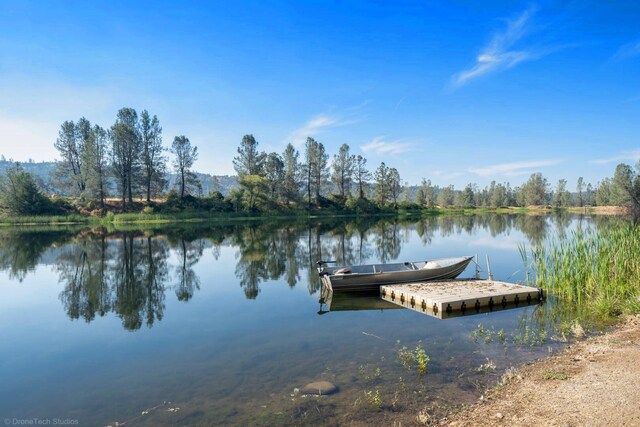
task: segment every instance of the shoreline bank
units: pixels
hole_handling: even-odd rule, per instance
[[[462,215],[505,214],[544,215],[558,211],[579,214],[611,216],[625,216],[629,214],[627,209],[618,207],[564,208],[533,207],[485,208],[464,209],[460,208],[407,209],[385,210],[369,213],[350,211],[323,210],[268,212],[261,213],[239,212],[211,212],[203,210],[187,210],[178,212],[152,213],[115,213],[110,211],[106,216],[87,215],[76,213],[64,215],[22,216],[0,216],[0,226],[65,225],[94,225],[98,226],[109,224],[143,224],[147,223],[166,224],[180,222],[241,221],[334,218],[394,217],[403,218],[421,218],[439,216]]]
[[[637,386],[637,379],[640,373],[640,315],[634,315],[627,318],[603,334],[591,337],[571,345],[564,350],[552,356],[515,369],[509,369],[497,386],[486,391],[476,404],[452,414],[437,425],[453,427],[480,426],[522,426],[539,425],[562,426],[579,426],[640,425],[640,390]]]

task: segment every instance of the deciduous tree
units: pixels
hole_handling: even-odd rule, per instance
[[[400,175],[396,168],[390,168],[388,171],[388,177],[387,175],[388,182],[389,194],[395,206],[397,204],[399,195],[401,194],[402,189],[402,185]]]
[[[178,190],[180,198],[184,198],[192,189],[196,189],[200,187],[200,183],[196,175],[192,172],[191,168],[198,157],[198,151],[196,146],[192,146],[190,141],[186,136],[183,135],[174,137],[171,150],[175,157],[173,164],[175,170],[178,175]]]
[[[440,188],[437,200],[438,200],[438,204],[441,208],[445,208],[453,205],[455,193],[454,186],[450,185],[445,187]]]
[[[362,155],[358,155],[355,160],[355,164],[354,175],[358,188],[358,197],[363,200],[364,196],[364,188],[368,181],[372,178],[371,173],[367,169],[366,165],[367,161]]]
[[[106,182],[107,178],[108,158],[108,136],[106,131],[98,125],[94,125],[85,144],[82,159],[82,164],[83,174],[86,178],[85,183],[85,194],[92,199],[96,199],[100,201],[100,205],[104,208],[104,203],[107,192],[107,187]]]
[[[632,168],[626,164],[618,164],[615,171],[611,187],[611,203],[618,205],[627,205],[636,208],[640,206],[640,200],[639,196],[640,190],[640,178]]]
[[[524,199],[524,205],[528,206],[531,205],[545,205],[547,202],[548,182],[540,172],[531,175],[529,179],[522,188]]]
[[[595,199],[596,205],[601,206],[605,206],[611,204],[611,182],[610,178],[604,178],[597,186],[595,193]]]
[[[240,146],[237,150],[238,154],[233,160],[234,167],[240,179],[241,178],[246,175],[264,175],[264,163],[266,159],[266,153],[258,151],[258,143],[252,134],[246,134],[242,140]]]
[[[164,150],[162,146],[162,129],[155,114],[152,118],[147,110],[143,110],[140,116],[140,133],[142,149],[142,156],[141,160],[142,170],[142,185],[146,193],[146,199],[148,203],[152,196],[163,191],[166,184],[165,176],[166,170],[166,158],[163,154]]]
[[[375,186],[375,195],[377,203],[382,207],[386,203],[390,196],[389,175],[390,173],[389,169],[383,161],[376,170],[374,174]]]
[[[272,152],[267,157],[264,168],[268,194],[269,199],[277,202],[283,192],[283,182],[285,178],[284,162],[278,153]]]
[[[322,186],[327,176],[327,166],[328,156],[325,151],[324,145],[312,138],[308,136],[305,146],[305,162],[304,166],[305,176],[305,184],[307,189],[308,203],[311,204],[311,197],[313,193],[317,202],[320,198]]]
[[[298,161],[299,155],[298,151],[289,143],[285,149],[283,156],[284,170],[283,193],[284,198],[286,202],[290,202],[298,200],[299,196],[299,192],[301,185],[300,179],[301,171],[301,166]]]
[[[570,195],[566,188],[567,181],[564,179],[559,179],[556,189],[553,195],[553,202],[554,206],[559,207],[567,207],[570,202]]]
[[[342,144],[337,155],[334,155],[332,166],[333,169],[331,179],[338,190],[340,197],[344,200],[349,195],[353,178],[354,169],[356,161],[355,156],[349,153],[350,148],[348,144]]]
[[[81,161],[82,152],[84,151],[83,142],[79,136],[78,129],[73,121],[64,121],[59,131],[58,138],[54,145],[61,157],[61,161],[58,166],[57,174],[62,184],[70,188],[73,194],[81,196],[85,189],[85,181],[82,174]]]
[[[117,182],[122,198],[123,208],[126,201],[127,195],[130,203],[133,201],[133,192],[135,184],[140,168],[140,154],[141,140],[138,128],[138,117],[136,111],[132,108],[123,108],[118,111],[116,122],[111,128],[109,134],[111,142],[112,166],[112,170]]]
[[[576,190],[577,200],[579,208],[580,207],[584,206],[584,192],[583,194],[585,187],[583,177],[579,177],[577,181]]]

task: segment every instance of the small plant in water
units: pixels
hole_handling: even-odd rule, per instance
[[[358,368],[359,375],[363,378],[365,378],[367,370],[366,371],[366,366],[361,364]]]
[[[412,354],[410,350],[405,346],[404,346],[399,350],[398,351],[398,357],[400,362],[405,369],[409,370],[411,369],[412,361]]]
[[[479,338],[484,336],[485,332],[484,326],[482,324],[478,324],[477,328],[471,333],[471,338],[475,344],[476,343],[477,343]]]
[[[487,345],[492,342],[496,334],[493,328],[489,329],[484,327],[482,324],[478,324],[477,328],[471,333],[471,338],[474,343],[478,342],[481,337]]]
[[[400,398],[406,391],[406,386],[404,382],[403,377],[400,376],[398,380],[398,386],[395,392],[394,391],[394,396],[392,400],[392,407],[394,407],[394,409],[400,400]]]
[[[375,392],[372,390],[368,390],[364,392],[366,401],[369,407],[373,409],[377,410],[381,409],[382,405],[382,400],[381,398],[379,389],[376,389]]]
[[[369,365],[359,365],[358,370],[360,377],[366,380],[378,379],[382,376],[382,372],[379,366],[374,369],[369,371]]]
[[[528,345],[531,347],[544,344],[547,338],[547,331],[543,328],[538,329],[532,328],[528,325],[525,325],[524,329],[518,332],[513,335],[513,342],[520,345]]]
[[[491,371],[495,371],[496,367],[495,363],[488,358],[487,357],[487,362],[482,364],[477,368],[478,372],[486,373]]]
[[[405,369],[410,370],[415,365],[420,376],[426,373],[428,363],[430,359],[423,347],[420,341],[415,348],[416,349],[411,350],[404,346],[398,351],[398,357],[400,362]]]
[[[428,363],[430,359],[423,348],[419,343],[414,350],[414,360],[416,361],[419,374],[422,375],[426,372]]]

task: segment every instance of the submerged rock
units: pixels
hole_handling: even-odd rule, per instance
[[[328,381],[318,381],[306,385],[299,391],[303,394],[314,395],[327,395],[338,392],[338,387],[334,384]]]

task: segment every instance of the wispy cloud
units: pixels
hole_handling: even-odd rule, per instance
[[[535,172],[536,167],[537,168],[552,166],[561,163],[561,160],[557,159],[547,159],[549,160],[530,161],[507,163],[493,165],[485,167],[473,168],[469,168],[469,172],[482,176],[502,175],[505,176],[514,176],[527,174]]]
[[[308,136],[318,138],[319,135],[332,128],[354,124],[362,121],[363,117],[361,111],[367,107],[372,101],[366,100],[359,104],[339,110],[338,112],[324,113],[320,113],[312,117],[303,125],[289,133],[286,142],[290,142],[299,149],[303,146]]]
[[[292,144],[298,148],[301,148],[307,137],[315,137],[330,128],[346,124],[349,123],[342,122],[336,117],[325,114],[318,114],[307,121],[304,125],[297,129],[296,129],[289,134],[288,139]]]
[[[506,30],[495,34],[487,46],[485,46],[477,57],[475,65],[471,68],[454,75],[451,83],[454,88],[460,87],[473,79],[489,73],[510,68],[522,62],[537,59],[551,52],[549,49],[543,50],[521,49],[520,50],[512,49],[514,45],[524,37],[529,30],[531,18],[536,11],[533,9],[528,9],[521,14],[515,19],[508,21]]]
[[[628,161],[636,161],[640,160],[640,149],[635,150],[623,151],[616,155],[611,157],[592,160],[591,159],[590,163],[597,164],[606,164],[615,162]]]
[[[412,150],[412,144],[402,140],[386,141],[384,136],[374,137],[370,142],[360,146],[360,147],[365,154],[373,153],[378,155],[399,154]]]
[[[640,41],[636,41],[631,43],[626,44],[620,47],[617,52],[613,56],[613,60],[621,60],[626,59],[640,55]]]
[[[373,103],[373,99],[367,99],[365,100],[359,104],[349,107],[344,110],[345,113],[352,113],[359,112],[369,105]]]

